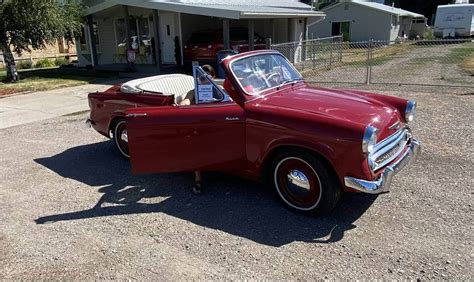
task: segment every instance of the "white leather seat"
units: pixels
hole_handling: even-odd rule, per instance
[[[143,91],[149,92],[152,94],[154,93],[162,95],[175,95],[175,103],[179,103],[186,96],[188,92],[194,90],[194,79],[192,76],[181,74],[170,74],[168,75],[161,75],[143,78],[129,81],[121,86],[121,91],[125,93],[140,93]]]

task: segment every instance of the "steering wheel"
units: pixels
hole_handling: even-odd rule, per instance
[[[265,81],[268,86],[269,87],[273,87],[271,86],[277,85],[279,84],[281,80],[281,76],[280,73],[276,72],[273,72],[266,76]]]

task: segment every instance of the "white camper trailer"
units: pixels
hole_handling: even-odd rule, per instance
[[[435,19],[434,32],[435,37],[453,37],[468,37],[474,35],[474,4],[456,4],[452,5],[442,5],[438,6],[436,15]]]

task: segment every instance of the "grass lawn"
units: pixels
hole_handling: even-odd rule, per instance
[[[436,53],[433,55],[425,56],[414,58],[408,64],[420,65],[424,65],[428,66],[433,63],[450,64],[455,64],[459,66],[462,70],[470,75],[474,75],[474,45],[470,42],[455,47],[450,49],[448,54],[442,55],[436,55]]]
[[[6,83],[0,82],[0,91],[0,96],[29,91],[39,91],[81,85],[102,81],[101,80],[113,79],[117,75],[99,73],[80,69],[56,68],[49,68],[47,69],[25,70],[20,70],[19,72],[21,80],[15,83]],[[6,71],[0,71],[0,81],[2,81],[6,76]]]

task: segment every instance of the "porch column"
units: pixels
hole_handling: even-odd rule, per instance
[[[153,56],[155,59],[155,64],[156,70],[158,74],[160,73],[161,65],[160,49],[161,45],[160,40],[160,26],[159,21],[158,10],[153,10],[153,21],[154,27],[153,25],[154,33],[154,47],[152,51],[153,52]]]
[[[96,44],[94,33],[93,20],[92,15],[88,15],[90,16],[87,16],[88,34],[89,48],[90,46],[91,63],[93,67],[94,67],[98,65],[97,53]]]
[[[303,38],[304,42],[306,40],[308,40],[308,18],[304,18],[304,22],[303,27],[304,25],[303,29],[304,27],[303,34]]]
[[[294,41],[292,35],[293,35],[292,28],[293,28],[292,19],[290,18],[288,19],[287,20],[287,42],[292,42]]]
[[[229,50],[230,48],[230,34],[229,36],[230,23],[228,19],[223,19],[223,40],[224,50]]]
[[[276,38],[275,20],[275,19],[271,18],[273,19],[270,19],[270,23],[272,32],[270,33],[272,33],[271,38],[272,43],[277,43]]]
[[[254,21],[253,19],[249,19],[248,22],[248,37],[249,51],[250,51],[254,50]]]
[[[125,27],[125,31],[127,38],[126,37],[127,46],[127,50],[131,49],[131,41],[130,43],[131,33],[130,22],[128,6],[126,5],[122,5],[124,14]]]

